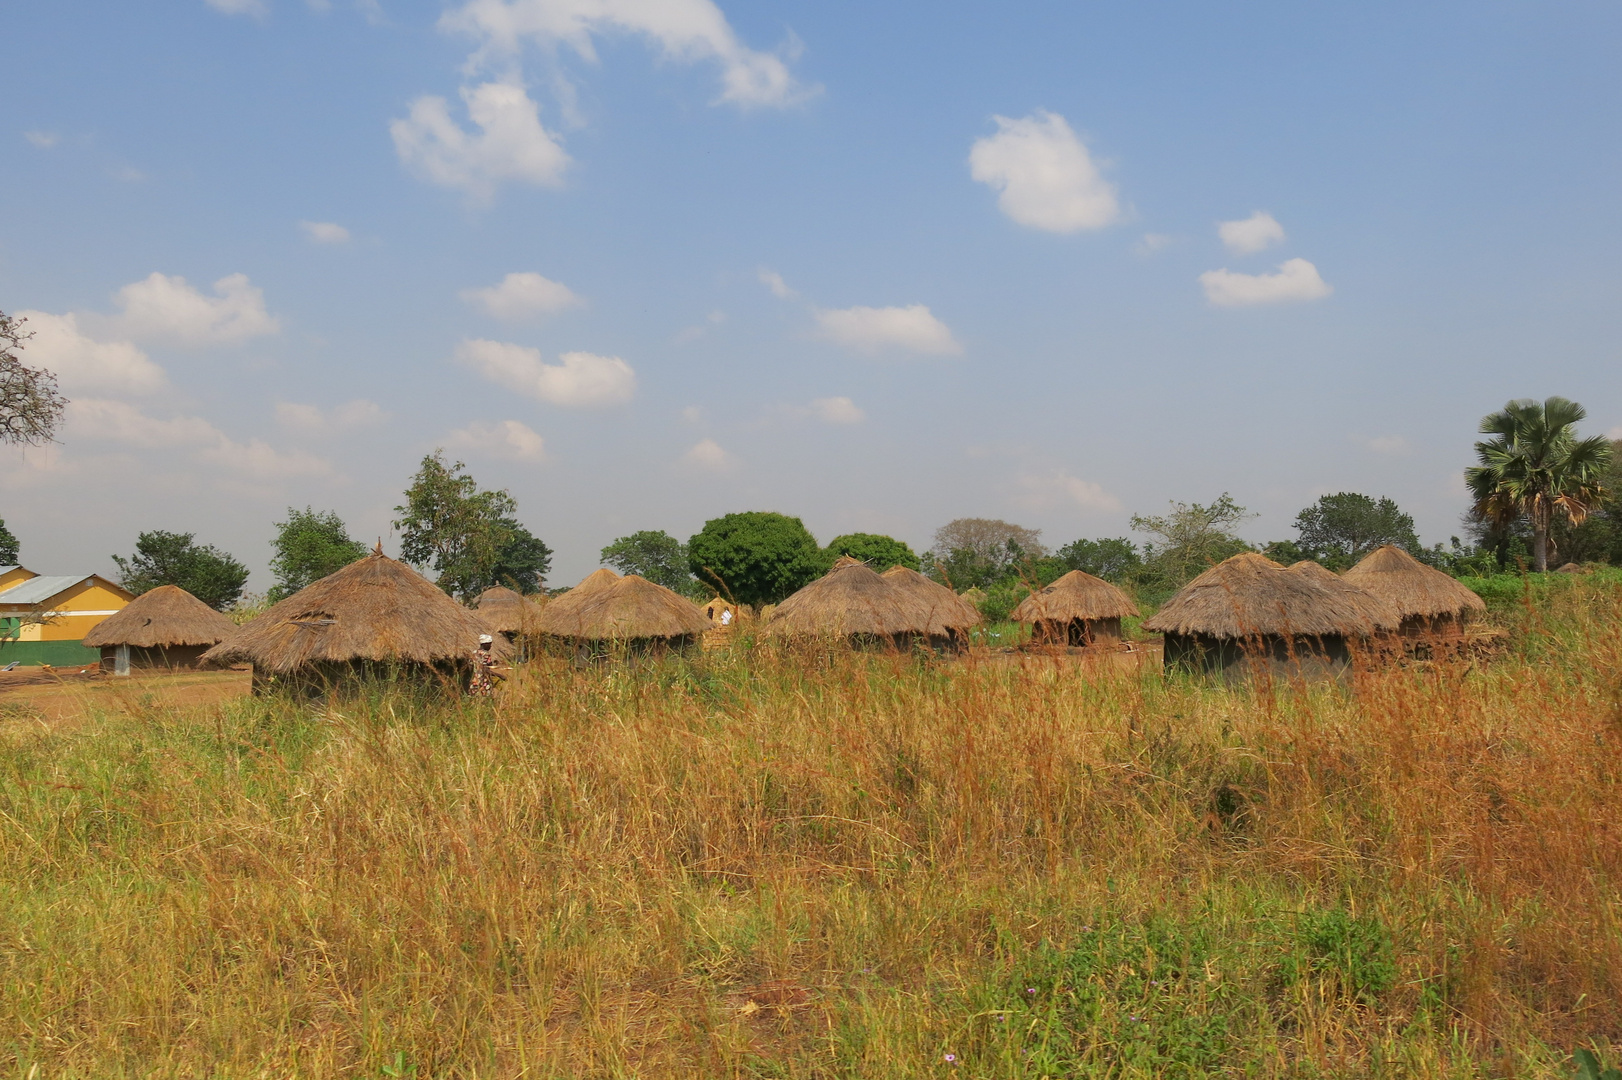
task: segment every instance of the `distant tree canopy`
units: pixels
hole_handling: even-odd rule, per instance
[[[0,444],[38,445],[50,442],[59,428],[67,400],[59,393],[55,377],[49,370],[26,367],[18,354],[33,335],[22,328],[26,320],[15,319],[0,311]]]
[[[800,519],[770,512],[732,513],[709,522],[687,542],[689,565],[694,577],[723,596],[748,605],[776,604],[824,572],[824,554]]]
[[[1126,537],[1096,540],[1079,539],[1058,549],[1053,556],[1067,571],[1078,570],[1112,582],[1127,580],[1142,564],[1142,558],[1136,545]]]
[[[279,601],[320,579],[365,556],[368,548],[362,543],[351,539],[342,520],[333,512],[318,512],[308,507],[301,511],[289,507],[286,520],[276,524],[277,533],[272,545],[274,554],[269,567],[277,580],[267,595],[271,601]]]
[[[690,571],[687,546],[663,530],[643,530],[616,539],[600,551],[600,562],[626,575],[634,574],[684,595],[694,593],[696,584]]]
[[[838,536],[825,547],[826,560],[830,565],[840,557],[847,556],[859,559],[880,573],[898,565],[917,571],[921,565],[920,557],[904,542],[881,534],[854,533]]]
[[[440,588],[467,601],[493,585],[507,585],[525,592],[536,592],[550,565],[551,549],[515,520],[516,503],[506,490],[481,490],[462,462],[447,465],[440,450],[425,457],[405,494],[406,502],[394,510],[401,515],[392,525],[401,533],[401,558],[416,566],[433,568]]]
[[[13,565],[19,562],[20,545],[18,540],[10,531],[3,520],[0,520],[0,565]]]
[[[1298,514],[1294,522],[1300,538],[1297,542],[1300,557],[1315,560],[1334,570],[1345,569],[1379,547],[1394,544],[1417,556],[1423,551],[1416,533],[1413,517],[1401,511],[1392,499],[1384,497],[1377,500],[1365,495],[1346,492],[1323,496]]]
[[[1144,547],[1143,579],[1157,588],[1176,588],[1224,559],[1251,549],[1249,544],[1238,537],[1235,530],[1246,520],[1255,516],[1236,503],[1228,493],[1224,493],[1210,505],[1173,501],[1167,514],[1155,516],[1132,515],[1130,522],[1132,528],[1153,538]]]
[[[1008,576],[1011,570],[1023,562],[1044,557],[1048,553],[1040,541],[1040,530],[1026,528],[998,519],[960,518],[936,530],[931,550],[924,557],[926,573],[960,591],[970,588],[985,588]]]
[[[177,585],[213,608],[225,610],[241,597],[249,572],[244,564],[212,546],[195,544],[194,534],[155,530],[141,533],[136,540],[136,552],[127,559],[114,554],[113,561],[118,567],[121,585],[138,595],[163,585]]]

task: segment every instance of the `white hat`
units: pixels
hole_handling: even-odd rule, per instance
[[[479,641],[480,645],[493,643],[493,637],[488,634],[481,634],[479,637]]]

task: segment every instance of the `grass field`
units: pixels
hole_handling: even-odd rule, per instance
[[[0,1077],[1197,1077],[1571,1077],[1571,1049],[1591,1045],[1614,1063],[1622,1036],[1622,584],[1607,576],[1565,581],[1496,606],[1513,644],[1498,663],[1366,672],[1350,688],[1279,685],[1233,690],[1051,659],[932,661],[850,654],[810,658],[737,650],[630,670],[532,666],[492,704],[445,704],[383,691],[316,710],[254,698],[192,705],[139,695],[105,699],[78,725],[44,723],[15,703],[0,711]]]

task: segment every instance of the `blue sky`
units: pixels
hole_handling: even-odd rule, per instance
[[[1589,406],[1589,431],[1622,433],[1622,213],[1622,10],[1611,4],[900,4],[620,0],[474,0],[441,6],[376,0],[172,0],[161,4],[51,3],[9,12],[9,84],[0,104],[0,310],[26,313],[38,334],[26,356],[55,368],[74,403],[59,446],[0,452],[0,510],[36,571],[104,570],[147,527],[191,531],[247,560],[264,589],[272,523],[289,504],[337,510],[363,538],[388,537],[390,510],[422,454],[443,446],[486,485],[510,488],[528,525],[556,549],[553,583],[577,581],[614,536],[649,527],[684,537],[729,510],[797,513],[823,542],[844,531],[891,532],[921,549],[954,516],[1002,517],[1041,530],[1049,543],[1126,533],[1128,516],[1229,493],[1259,515],[1243,531],[1254,540],[1292,537],[1293,515],[1320,494],[1348,489],[1396,498],[1432,543],[1456,532],[1476,422],[1511,397],[1563,394]]]

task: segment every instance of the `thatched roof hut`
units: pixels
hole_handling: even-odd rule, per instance
[[[1318,573],[1291,571],[1257,553],[1243,553],[1218,564],[1192,580],[1143,625],[1146,630],[1165,634],[1165,662],[1168,667],[1192,667],[1217,671],[1259,660],[1303,667],[1343,668],[1350,660],[1349,643],[1397,627],[1396,615],[1336,579],[1339,588],[1328,585]]]
[[[608,584],[594,587],[577,603],[557,612],[558,602],[543,610],[543,628],[546,633],[582,641],[659,641],[685,644],[712,627],[713,623],[697,605],[669,589],[636,575],[627,575]],[[573,589],[564,598],[575,595]]]
[[[1033,626],[1036,639],[1048,643],[1082,646],[1122,638],[1121,618],[1140,614],[1137,607],[1125,593],[1110,583],[1080,570],[1073,570],[1027,597],[1012,613],[1012,620]]]
[[[1371,623],[1383,628],[1396,625],[1401,621],[1401,614],[1386,600],[1363,589],[1312,560],[1302,560],[1289,567],[1289,571],[1308,576],[1323,588],[1345,599],[1347,603],[1359,606]]]
[[[576,610],[589,600],[590,596],[597,591],[611,586],[620,580],[620,575],[607,568],[601,568],[586,576],[579,584],[557,596],[552,597],[543,608],[536,627],[543,633],[563,635],[567,632],[557,627],[566,626]]]
[[[880,577],[913,597],[928,613],[929,622],[925,631],[932,638],[948,637],[966,639],[968,629],[983,622],[983,616],[974,605],[948,588],[934,581],[918,571],[897,565],[883,572]]]
[[[1425,565],[1399,546],[1387,545],[1371,553],[1346,572],[1345,580],[1388,603],[1396,610],[1405,633],[1416,634],[1458,628],[1471,617],[1485,610],[1485,603],[1475,592],[1442,571]]]
[[[131,668],[195,668],[204,652],[233,634],[237,628],[228,616],[212,608],[178,586],[164,584],[138,596],[122,609],[101,621],[84,636],[83,645],[101,650],[103,671],[126,675]]]
[[[933,607],[857,560],[846,557],[839,559],[826,575],[806,585],[776,606],[766,631],[772,637],[853,637],[901,644],[914,635],[929,635]]]
[[[256,684],[264,675],[295,676],[321,684],[376,663],[461,671],[487,629],[476,613],[464,607],[405,564],[383,555],[380,547],[371,554],[315,582],[243,625],[233,636],[205,653],[204,663],[218,667],[247,661],[254,666]],[[503,638],[497,634],[492,650],[499,659],[511,651]]]
[[[543,608],[541,604],[509,588],[497,586],[485,590],[473,601],[475,610],[490,632],[506,634],[510,636],[537,632],[537,621]]]

